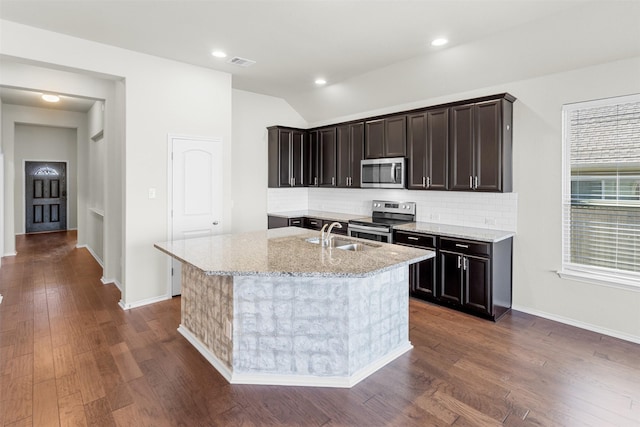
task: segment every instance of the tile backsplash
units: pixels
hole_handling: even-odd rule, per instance
[[[297,188],[293,189],[276,189],[268,188],[268,212],[277,212],[301,210],[312,210],[347,213],[367,216],[371,214],[371,200],[412,201],[417,203],[417,221],[512,231],[516,232],[517,206],[517,193],[484,193],[441,191],[419,191],[380,189]]]

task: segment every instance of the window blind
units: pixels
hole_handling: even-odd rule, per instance
[[[563,271],[575,271],[608,281],[629,283],[640,286],[640,94],[568,105],[563,106],[564,181],[563,192]]]

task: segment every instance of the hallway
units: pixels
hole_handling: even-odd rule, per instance
[[[0,308],[0,426],[176,426],[299,425],[366,426],[428,426],[463,425],[486,426],[640,426],[640,345],[634,344],[518,312],[508,314],[496,324],[418,301],[410,300],[410,337],[414,349],[351,389],[342,389],[229,385],[176,330],[180,320],[180,297],[124,312],[117,304],[121,294],[115,286],[100,283],[101,269],[86,249],[75,249],[75,231],[17,236],[18,256],[4,258],[0,274],[0,293],[5,296]]]

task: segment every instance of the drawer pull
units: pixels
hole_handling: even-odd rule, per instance
[[[459,248],[463,248],[468,249],[469,247],[470,246],[466,244],[462,244],[456,243],[455,246]]]
[[[407,239],[410,240],[418,241],[419,239],[418,237],[408,236]]]
[[[300,224],[300,220],[294,220],[296,221],[292,221],[292,224]]]

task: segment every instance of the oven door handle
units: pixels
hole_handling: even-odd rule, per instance
[[[378,227],[374,227],[359,225],[349,224],[349,228],[355,231],[366,231],[377,232],[383,234],[389,234],[390,230]]]

